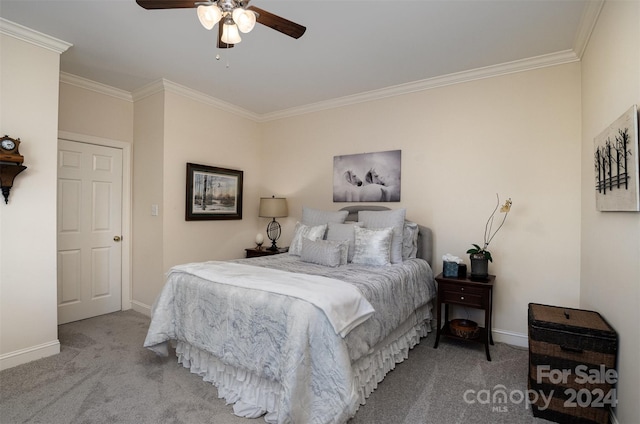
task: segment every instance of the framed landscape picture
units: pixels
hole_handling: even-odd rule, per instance
[[[243,171],[229,169],[196,164],[187,162],[186,189],[186,212],[185,217],[186,221],[199,220],[227,220],[242,219],[242,203]]]

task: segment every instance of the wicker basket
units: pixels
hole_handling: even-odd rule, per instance
[[[479,332],[479,328],[477,323],[471,320],[465,319],[455,319],[450,321],[449,326],[452,334],[458,337],[466,339],[472,339],[478,336]]]

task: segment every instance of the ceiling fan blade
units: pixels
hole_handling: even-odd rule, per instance
[[[223,23],[221,22],[216,26],[218,26],[218,30],[217,45],[218,48],[223,49],[233,48],[235,44],[229,44],[225,43],[221,40],[222,36],[223,28]]]
[[[296,39],[300,38],[306,32],[306,27],[278,16],[254,6],[250,6],[246,9],[256,12],[258,15],[256,20],[260,23]]]
[[[194,8],[196,1],[192,0],[136,0],[137,4],[142,7],[149,10],[156,9],[163,9],[186,8]]]

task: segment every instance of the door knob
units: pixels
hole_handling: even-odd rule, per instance
[[[113,240],[117,242],[121,241],[121,237],[119,236],[114,236]]]

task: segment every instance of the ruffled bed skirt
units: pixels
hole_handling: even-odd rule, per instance
[[[391,342],[384,347],[375,351],[371,354],[357,360],[352,366],[354,377],[355,387],[358,388],[359,401],[361,405],[365,404],[368,397],[377,387],[378,383],[382,381],[388,372],[394,369],[396,364],[403,362],[408,356],[409,350],[418,344],[422,337],[426,337],[431,330],[431,320],[427,321],[422,321],[413,327],[394,341]]]
[[[227,404],[234,404],[234,412],[238,415],[250,418],[256,418],[268,412],[278,412],[282,387],[279,382],[266,379],[248,371],[224,363],[209,353],[184,342],[178,342],[176,346],[176,353],[178,357],[178,362],[193,373],[197,374],[202,377],[204,381],[209,382],[218,388],[218,398],[224,398]],[[240,404],[235,407],[236,402]]]
[[[208,353],[184,342],[178,342],[175,348],[179,363],[191,371],[217,387],[219,398],[224,398],[227,404],[234,404],[234,414],[249,418],[256,418],[266,413],[265,420],[269,423],[276,423],[283,389],[279,382],[266,379],[245,370],[224,363]],[[354,383],[358,396],[359,404],[350,405],[349,410],[337,415],[335,423],[342,423],[355,414],[360,405],[364,405],[368,397],[376,388],[388,372],[394,369],[396,364],[407,360],[409,350],[419,343],[422,337],[426,337],[431,330],[431,320],[422,320],[394,340],[352,364]]]

